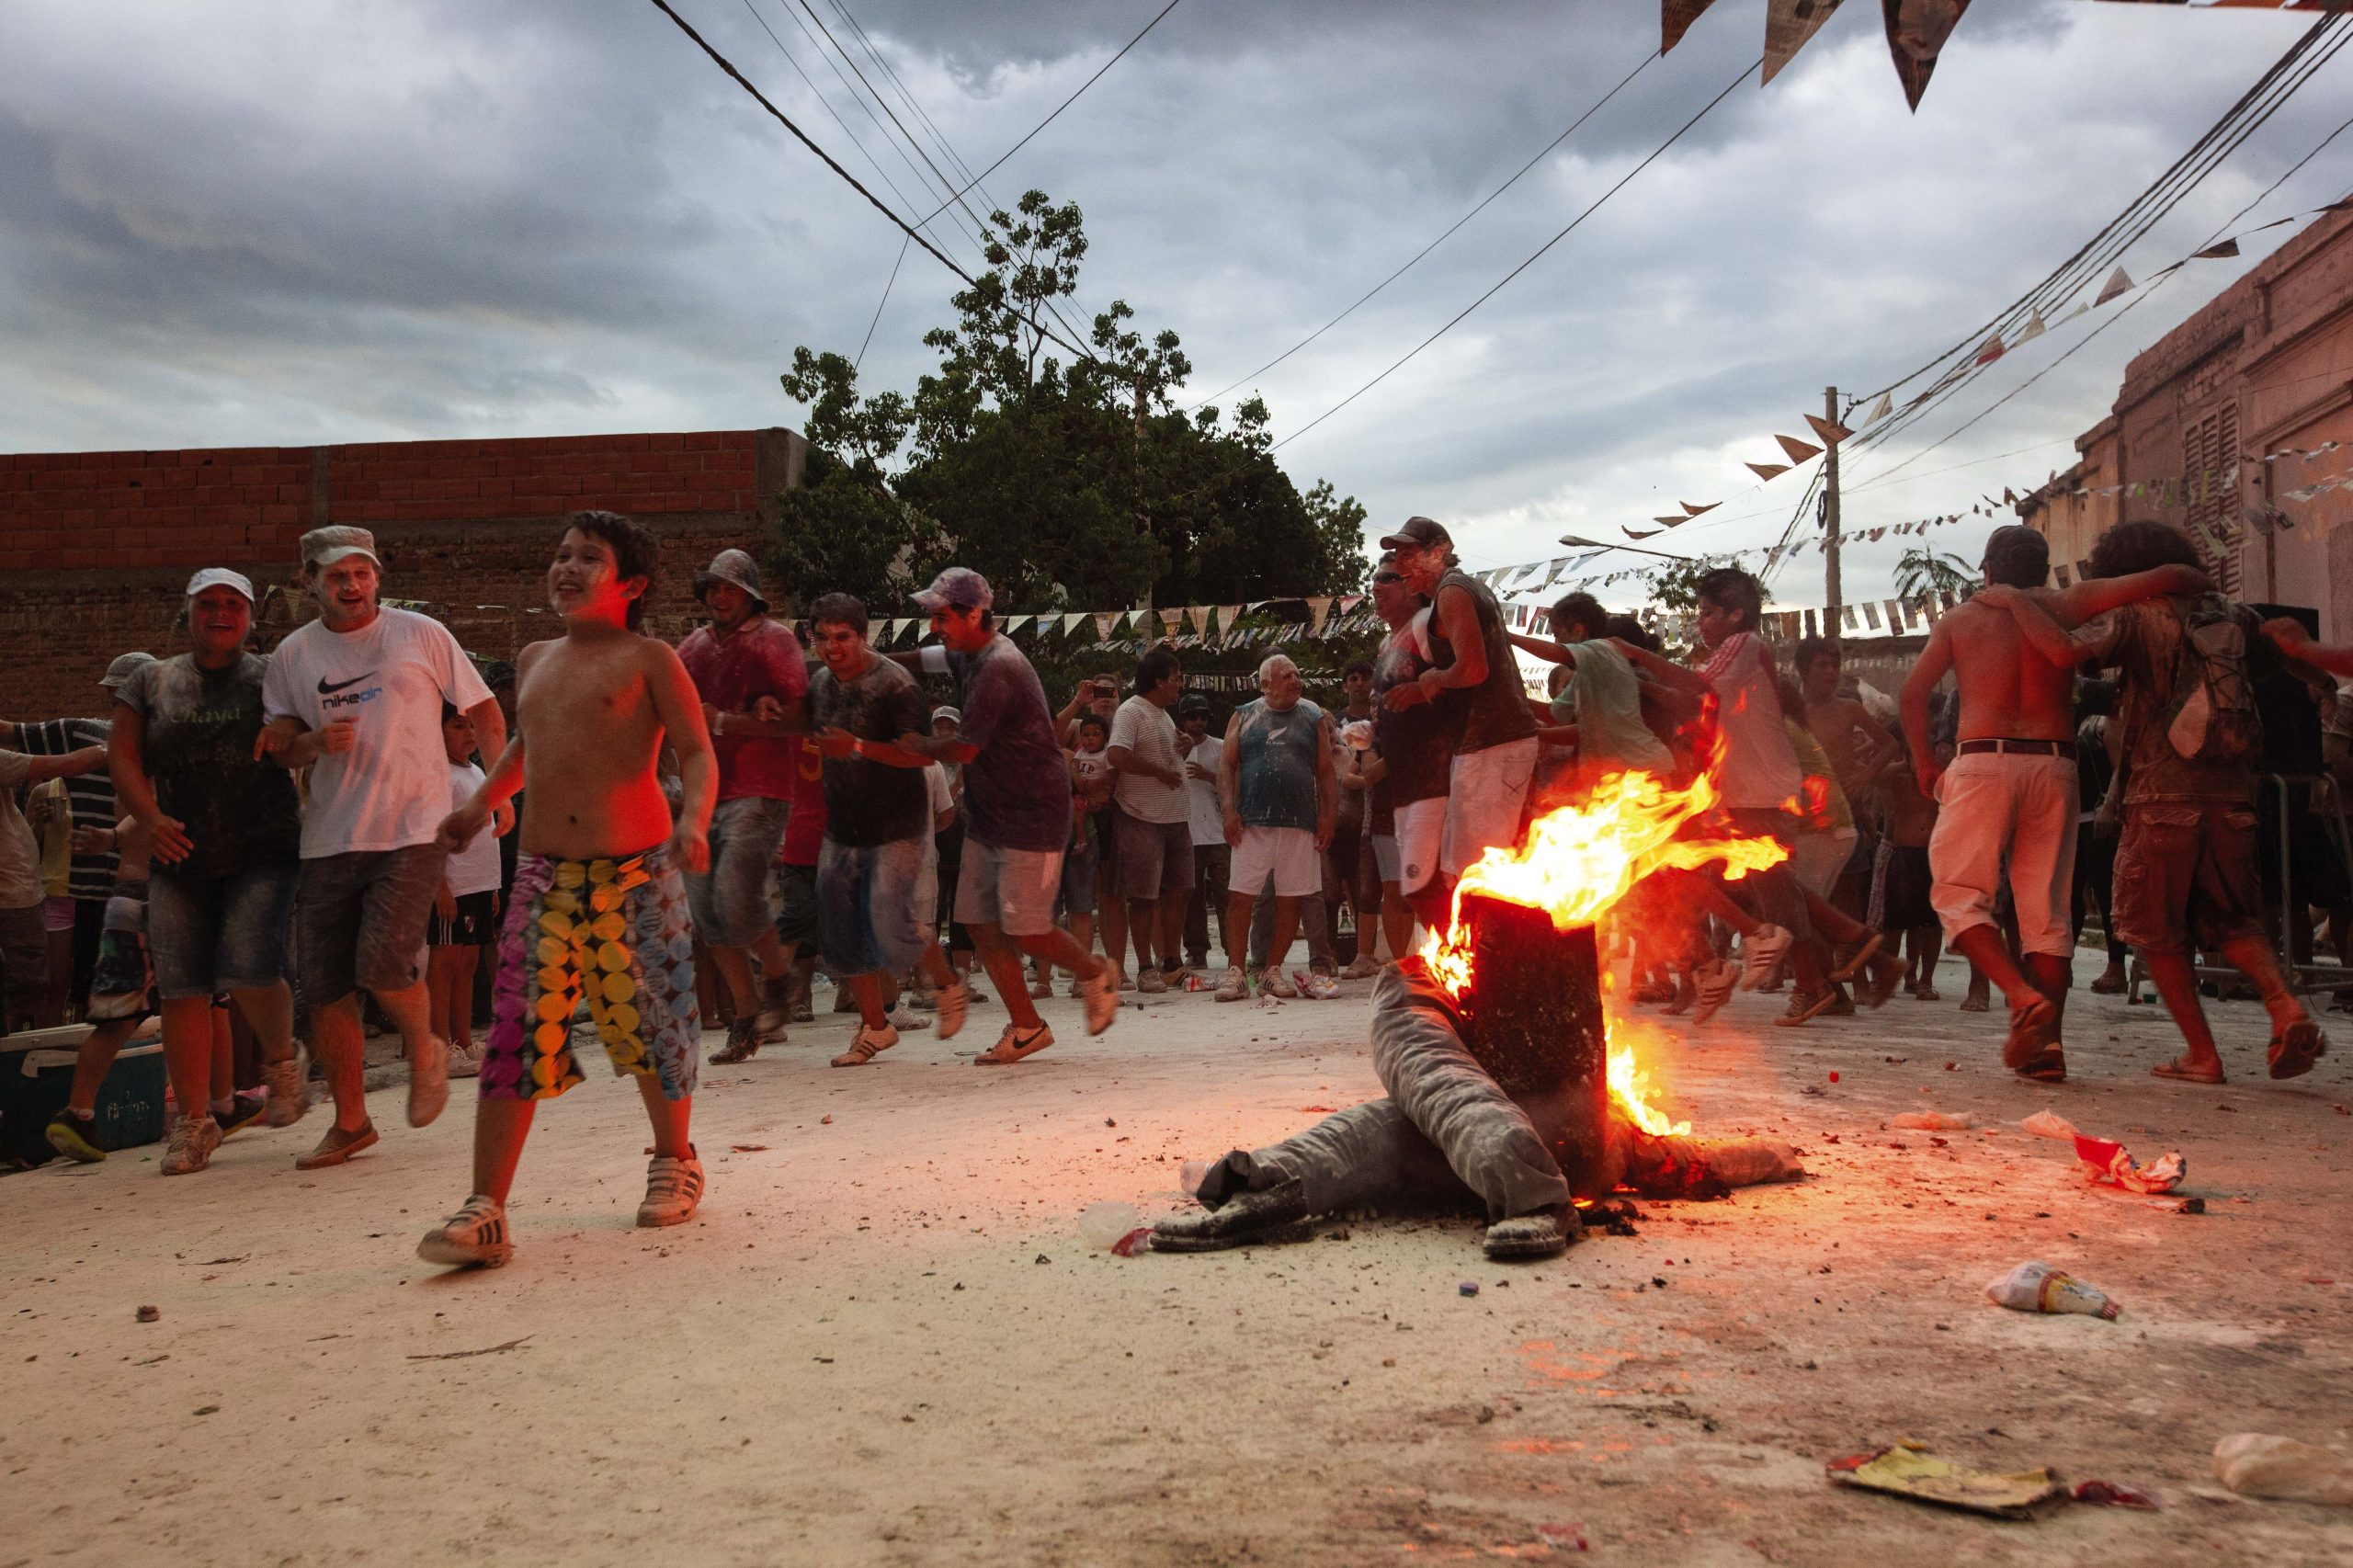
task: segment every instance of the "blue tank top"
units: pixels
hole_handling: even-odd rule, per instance
[[[1312,829],[1317,826],[1317,780],[1323,710],[1303,698],[1288,710],[1275,711],[1261,698],[1237,709],[1238,812],[1245,825]]]

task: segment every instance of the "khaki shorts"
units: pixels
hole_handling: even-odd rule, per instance
[[[1995,903],[2006,863],[2023,953],[2069,957],[2075,949],[2070,897],[2078,820],[2079,771],[2074,756],[1988,752],[1960,755],[1938,782],[1939,814],[1930,839],[1929,857],[1934,878],[1931,901],[1949,940],[1979,926],[1995,924]]]
[[[2253,807],[2239,802],[2182,801],[2129,804],[2115,859],[2111,898],[2115,937],[2139,951],[2165,956],[2187,953],[2192,937],[2210,951],[2237,937],[2263,934],[2261,894],[2256,864],[2257,816]]]
[[[1523,835],[1525,812],[1540,747],[1535,736],[1476,751],[1458,754],[1451,759],[1440,866],[1449,875],[1458,876],[1491,847],[1517,847]]]
[[[967,831],[958,878],[954,919],[966,926],[987,925],[1015,937],[1044,935],[1054,928],[1055,903],[1061,889],[1062,850],[1017,850],[985,844]]]

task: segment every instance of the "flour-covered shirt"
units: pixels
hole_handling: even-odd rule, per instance
[[[449,856],[445,876],[452,896],[461,898],[473,893],[497,891],[502,885],[501,856],[494,824],[487,824],[466,848]],[[449,808],[453,812],[469,800],[484,780],[483,769],[472,762],[446,765],[449,784]]]

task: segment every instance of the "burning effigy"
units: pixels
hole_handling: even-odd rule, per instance
[[[1154,1230],[1154,1251],[1208,1251],[1275,1238],[1321,1216],[1364,1208],[1429,1206],[1484,1211],[1486,1255],[1503,1260],[1556,1256],[1582,1233],[1579,1209],[1626,1187],[1652,1196],[1702,1196],[1797,1171],[1793,1155],[1763,1158],[1754,1144],[1711,1144],[1660,1113],[1622,1027],[1613,1028],[1596,924],[1649,876],[1715,868],[1734,878],[1787,858],[1778,842],[1713,832],[1714,782],[1704,773],[1680,790],[1648,773],[1604,778],[1586,799],[1540,814],[1518,847],[1489,850],[1457,883],[1447,926],[1378,981],[1370,1031],[1375,1068],[1389,1096],[1336,1113],[1283,1142],[1255,1151],[1234,1150],[1211,1167],[1194,1193],[1204,1207],[1162,1221]]]

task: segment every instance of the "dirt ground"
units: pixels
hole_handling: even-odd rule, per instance
[[[1125,1260],[1085,1247],[1074,1216],[1097,1199],[1172,1208],[1182,1160],[1265,1142],[1375,1090],[1363,1040],[1367,983],[1329,1003],[1218,1006],[1205,994],[1154,998],[1089,1041],[1070,1002],[1049,1004],[1063,1043],[1018,1069],[972,1070],[1003,1017],[992,1005],[952,1043],[915,1034],[867,1071],[827,1069],[847,1028],[829,1019],[703,1083],[696,1123],[711,1189],[696,1223],[635,1231],[646,1137],[633,1094],[601,1077],[541,1114],[513,1208],[520,1253],[504,1271],[444,1275],[413,1258],[416,1236],[465,1195],[467,1101],[421,1133],[404,1127],[397,1089],[374,1096],[383,1143],[347,1168],[305,1176],[290,1165],[324,1123],[240,1134],[199,1177],[158,1180],[152,1149],[0,1180],[0,1231],[7,1239],[0,1563],[1054,1563],[1378,1562],[1568,1556],[1579,1533],[1597,1557],[1643,1562],[2353,1562],[2353,1512],[2236,1499],[2211,1478],[2214,1440],[2247,1429],[2353,1448],[2353,1031],[2310,1078],[2278,1085],[2262,1077],[2258,1008],[2217,1009],[2234,1083],[2218,1091],[2156,1083],[2144,1070],[2175,1048],[2158,1009],[2076,994],[2070,1085],[2040,1090],[1999,1070],[1994,1022],[1956,1012],[1961,975],[1947,965],[1946,998],[1783,1032],[1775,998],[1744,997],[1696,1041],[1670,1028],[1655,1058],[1676,1108],[1707,1132],[1759,1131],[1798,1143],[1812,1177],[1713,1203],[1645,1203],[1638,1237],[1597,1237],[1544,1266],[1485,1265],[1470,1221],[1353,1218],[1292,1247]],[[2163,1498],[2156,1514],[2061,1504],[2029,1523],[1983,1520],[1830,1485],[1824,1462],[1903,1438],[1963,1463],[2131,1482]],[[2183,1150],[2202,1217],[2086,1188],[2065,1146],[2021,1134],[2018,1119],[2044,1106],[2147,1154]],[[1985,1281],[2036,1256],[2102,1284],[2125,1303],[2120,1321],[2020,1316],[1985,1302]],[[1922,1108],[1977,1113],[1981,1131],[1891,1132],[1890,1116]]]

